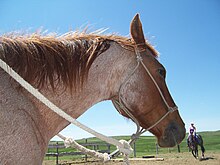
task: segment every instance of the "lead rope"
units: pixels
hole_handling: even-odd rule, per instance
[[[79,144],[74,140],[71,138],[67,138],[59,133],[59,134],[56,135],[64,141],[64,144],[66,148],[71,147],[77,149],[82,152],[96,158],[100,159],[104,162],[106,162],[110,160],[111,158],[108,153],[104,153],[96,152],[95,150],[91,150]]]
[[[26,81],[19,75],[7,64],[2,60],[0,58],[0,67],[7,73],[15,80],[24,88],[35,97],[49,108],[54,112],[71,123],[84,130],[95,136],[100,139],[118,147],[120,151],[126,155],[130,155],[132,152],[132,151],[131,147],[128,147],[129,144],[124,142],[120,142],[114,139],[101,134],[97,132],[82,124],[63,111],[63,110],[58,107],[50,101],[36,89]],[[80,145],[72,139],[69,144],[71,144],[74,146],[82,146]],[[86,150],[86,149],[82,147],[81,149],[89,152],[87,153],[89,154],[91,150]],[[105,156],[104,154],[103,156],[103,160],[107,160],[104,158]],[[128,165],[129,165],[129,162],[124,162]],[[62,137],[64,138],[62,139],[68,139],[63,137],[65,136],[59,136]],[[93,154],[94,157],[97,154]]]

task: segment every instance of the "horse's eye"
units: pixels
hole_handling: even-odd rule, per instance
[[[166,70],[164,68],[160,68],[159,70],[158,68],[158,72],[160,75],[161,76],[164,78],[166,77]]]

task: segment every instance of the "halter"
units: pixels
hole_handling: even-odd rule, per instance
[[[137,63],[136,67],[134,69],[131,73],[124,81],[121,85],[119,89],[119,99],[117,100],[113,100],[113,103],[118,111],[121,113],[122,111],[128,115],[135,123],[137,127],[137,130],[135,134],[134,133],[129,141],[130,145],[131,144],[136,141],[137,138],[142,134],[147,131],[148,131],[153,128],[158,124],[171,113],[175,112],[173,111],[178,111],[178,107],[177,106],[173,107],[170,107],[167,102],[160,88],[155,80],[147,67],[143,62],[143,58],[141,57],[140,52],[136,46],[135,51]],[[121,95],[121,90],[123,85],[124,86],[130,78],[135,72],[141,63],[146,72],[149,76],[153,82],[157,89],[163,101],[167,107],[167,112],[157,121],[152,125],[146,129],[142,128],[139,123],[138,121],[131,112],[128,107],[127,108],[124,100],[123,102],[123,99]]]

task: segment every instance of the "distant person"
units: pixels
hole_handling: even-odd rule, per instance
[[[187,144],[189,147],[189,137],[192,136],[192,138],[196,141],[197,141],[196,128],[193,122],[192,121],[189,128],[189,132],[187,140]]]
[[[191,122],[191,124],[189,128],[189,135],[193,135],[195,138],[196,134],[196,127],[195,127],[193,122]]]

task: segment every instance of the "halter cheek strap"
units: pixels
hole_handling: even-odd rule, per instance
[[[118,111],[121,113],[123,112],[128,115],[128,117],[132,119],[136,124],[137,125],[137,129],[136,133],[132,135],[131,139],[129,142],[130,144],[134,142],[140,135],[147,131],[148,131],[153,128],[158,124],[171,113],[178,110],[178,107],[170,107],[165,98],[160,88],[155,80],[147,67],[144,63],[139,51],[136,49],[135,49],[137,64],[133,71],[131,73],[124,81],[121,85],[119,89],[119,98],[117,102],[117,100],[113,100],[113,103]],[[152,125],[146,129],[142,128],[141,127],[138,121],[134,116],[126,105],[122,98],[121,93],[122,86],[124,86],[130,78],[135,72],[141,63],[146,72],[149,76],[153,82],[157,89],[163,101],[167,107],[167,113],[166,113],[157,121]]]

